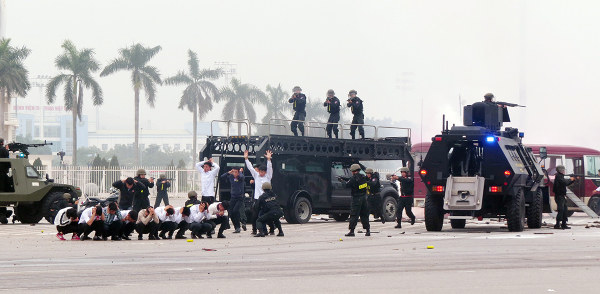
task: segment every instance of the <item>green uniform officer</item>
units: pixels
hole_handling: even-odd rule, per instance
[[[352,201],[351,208],[349,228],[350,232],[344,236],[355,236],[354,230],[360,217],[363,227],[366,231],[365,236],[370,236],[369,211],[366,194],[368,184],[365,176],[360,173],[361,167],[357,164],[353,164],[350,168],[353,176],[347,181],[339,177],[340,182],[346,187],[351,189]]]

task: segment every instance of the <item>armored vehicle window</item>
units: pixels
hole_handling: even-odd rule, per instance
[[[36,170],[32,167],[31,166],[27,166],[26,169],[27,177],[34,178],[39,178],[39,175]]]
[[[305,166],[305,171],[308,172],[325,172],[323,164],[319,163],[307,163]]]
[[[298,171],[298,167],[297,164],[287,162],[289,163],[282,163],[281,166],[281,170],[284,171]]]
[[[600,156],[586,156],[585,166],[586,176],[596,177],[600,177],[600,174],[599,176],[598,171],[600,168]]]
[[[333,164],[332,167],[333,172],[335,177],[340,176],[346,176],[345,172],[344,167],[342,164]]]

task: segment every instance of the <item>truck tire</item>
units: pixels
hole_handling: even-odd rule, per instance
[[[297,223],[295,218],[293,216],[293,208],[288,206],[289,207],[284,208],[284,217],[287,223],[290,224],[295,224]],[[250,218],[247,219],[251,219],[251,216]]]
[[[394,222],[396,219],[396,214],[398,205],[396,200],[394,197],[390,196],[386,196],[383,198],[382,205],[382,217],[386,219],[384,220],[387,222]]]
[[[310,202],[307,198],[303,197],[298,197],[295,202],[294,205],[291,216],[294,222],[300,224],[307,223],[310,219],[312,215],[312,206]]]
[[[440,196],[433,196],[427,193],[425,203],[425,222],[427,231],[441,231],[443,226],[444,215],[443,204],[443,198]]]
[[[466,220],[464,219],[451,219],[450,221],[452,229],[464,229],[466,225]]]
[[[331,215],[334,219],[335,220],[339,222],[343,222],[349,219],[349,213],[335,213]]]
[[[44,213],[42,207],[43,206],[41,202],[36,202],[32,204],[26,204],[18,205],[15,209],[15,215],[20,222],[26,224],[33,224],[37,223],[44,217]]]
[[[57,211],[52,212],[51,209],[55,204],[57,202],[61,200],[64,193],[62,192],[52,192],[45,197],[43,201],[42,209],[44,213],[44,217],[49,223],[53,224]]]
[[[527,224],[528,228],[532,229],[536,229],[541,228],[542,224],[543,202],[543,194],[541,189],[538,189],[534,195],[533,194],[533,199],[529,206],[527,210]]]
[[[589,200],[588,205],[592,211],[593,210],[596,214],[600,215],[600,196],[594,196]]]
[[[512,196],[508,204],[507,215],[506,214],[508,230],[512,232],[519,232],[523,231],[525,222],[525,200],[524,193],[523,189],[519,189],[517,193]]]

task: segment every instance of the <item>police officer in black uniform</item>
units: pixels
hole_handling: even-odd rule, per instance
[[[1,192],[8,192],[7,184],[6,183],[8,178],[7,173],[8,175],[8,164],[3,166],[1,171],[2,175],[0,177],[0,181],[3,181],[0,184]],[[0,223],[4,224],[8,224],[8,217],[12,216],[12,212],[5,207],[0,207]],[[7,148],[4,144],[4,139],[0,137],[0,158],[9,158],[9,152]]]
[[[259,198],[255,204],[254,209],[255,211],[259,211],[261,212],[260,216],[256,219],[256,224],[259,231],[254,237],[265,237],[267,233],[266,230],[266,223],[273,222],[279,231],[277,236],[282,237],[284,236],[281,225],[280,219],[284,214],[277,200],[277,195],[272,191],[272,187],[270,183],[266,182],[267,183],[263,183],[262,188],[264,192]]]
[[[0,138],[0,158],[9,158],[9,152],[7,148],[8,146],[4,144],[4,139],[2,138]]]
[[[347,107],[350,107],[353,115],[352,125],[350,129],[350,132],[352,139],[355,139],[355,133],[357,128],[362,139],[364,139],[365,135],[363,126],[364,122],[363,102],[360,98],[356,96],[357,92],[356,90],[349,90],[349,97],[347,101]]]
[[[145,169],[138,169],[137,175],[134,180],[144,185],[146,188],[142,190],[140,194],[138,194],[138,198],[134,198],[134,206],[133,210],[139,211],[143,208],[150,206],[149,193],[150,195],[149,189],[154,187],[154,178],[149,178],[151,179],[146,178],[146,173]],[[139,204],[138,202],[139,199]]]
[[[397,211],[396,219],[398,224],[394,228],[401,228],[402,213],[405,209],[407,215],[411,220],[411,225],[414,225],[416,218],[412,211],[412,207],[414,203],[414,181],[409,175],[410,169],[407,167],[402,167],[400,170],[402,176],[391,175],[391,180],[400,182],[400,187]]]
[[[170,180],[167,180],[165,174],[160,174],[159,177],[156,182],[157,190],[157,194],[154,207],[159,207],[162,200],[163,202],[164,200],[164,205],[167,206],[169,205],[168,193],[167,191],[168,189],[171,185]]]
[[[335,95],[334,90],[330,89],[327,92],[327,98],[323,105],[325,107],[327,107],[327,110],[330,115],[328,120],[328,124],[326,130],[328,138],[332,138],[332,130],[337,140],[338,136],[338,126],[337,124],[340,120],[340,108],[341,106],[340,101]]]
[[[306,117],[306,113],[305,109],[306,105],[306,96],[300,92],[303,90],[298,86],[295,86],[293,89],[294,94],[292,96],[289,100],[289,103],[293,103],[293,109],[295,112],[293,119],[294,120],[291,124],[291,130],[294,136],[298,136],[297,131],[297,127],[304,137],[304,121]]]
[[[372,168],[368,168],[365,170],[366,174],[368,187],[367,185],[368,202],[370,209],[375,219],[380,218],[382,223],[385,223],[385,218],[382,214],[381,195],[380,196],[381,186],[379,178],[379,173],[375,172]]]
[[[189,191],[188,194],[188,199],[185,203],[185,206],[188,207],[201,203],[201,201],[197,199],[198,194],[197,193],[196,191]]]
[[[350,232],[344,236],[355,236],[354,230],[360,217],[363,228],[366,232],[365,236],[370,236],[369,212],[366,194],[368,185],[366,177],[360,173],[361,167],[357,164],[353,164],[350,168],[353,175],[348,181],[342,178],[338,178],[346,188],[351,188],[352,201],[351,208],[349,228]]]
[[[568,212],[566,195],[567,191],[567,186],[573,184],[576,179],[575,177],[570,177],[570,179],[565,179],[565,167],[559,164],[556,169],[555,179],[553,186],[553,191],[555,195],[555,201],[557,205],[557,215],[555,229],[571,229],[567,225],[568,218],[567,217],[567,210]]]

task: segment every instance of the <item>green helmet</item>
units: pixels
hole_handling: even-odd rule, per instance
[[[165,174],[161,174],[160,173],[159,178],[163,179],[167,177],[166,176]]]
[[[301,87],[297,86],[296,85],[293,89],[293,91],[300,90],[298,91],[302,91]]]
[[[266,182],[264,183],[263,183],[261,188],[264,190],[272,190],[272,185],[270,183]]]
[[[335,93],[333,89],[329,89],[327,92],[327,95],[335,95]]]
[[[374,172],[375,171],[371,168],[367,168],[365,171],[365,173],[369,174],[373,174]]]
[[[408,167],[401,167],[400,170],[400,172],[409,172],[410,171]]]
[[[138,169],[137,171],[137,175],[146,175],[146,173],[145,169]]]
[[[193,198],[198,196],[197,192],[193,191],[189,191],[188,194],[188,198]]]
[[[486,93],[484,96],[484,97],[486,100],[490,100],[494,98],[494,95],[491,93]]]
[[[67,200],[71,199],[71,194],[67,193],[64,193],[62,197],[63,199]]]
[[[352,164],[350,168],[350,172],[351,170],[352,172],[361,170],[361,168],[359,164]]]
[[[566,169],[565,166],[561,165],[558,165],[556,168],[557,171],[561,173],[564,173]]]
[[[351,90],[350,89],[349,94],[357,94],[357,91],[355,90]]]

